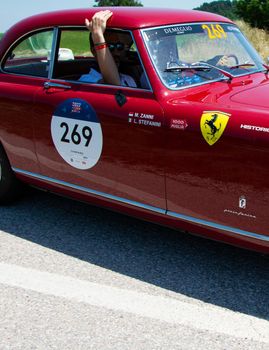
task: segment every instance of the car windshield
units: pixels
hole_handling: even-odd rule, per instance
[[[148,29],[143,31],[143,36],[152,61],[162,82],[170,89],[178,89],[183,87],[197,85],[214,81],[224,80],[228,80],[234,77],[248,74],[259,71],[265,70],[261,57],[258,54],[252,47],[240,31],[235,25],[224,23],[201,23],[199,24],[189,24],[168,26]]]

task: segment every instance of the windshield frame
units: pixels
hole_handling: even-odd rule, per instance
[[[163,28],[182,27],[192,26],[197,25],[209,25],[214,24],[227,25],[235,27],[237,32],[239,32],[243,40],[241,43],[247,53],[251,58],[255,62],[257,69],[252,71],[247,71],[241,74],[237,74],[232,78],[237,78],[261,72],[266,70],[263,65],[264,61],[240,29],[235,23],[227,22],[219,22],[207,21],[205,22],[190,22],[174,24],[169,24],[165,25],[146,28],[140,30],[142,35],[143,41],[152,64],[160,80],[165,87],[170,90],[175,91],[184,89],[222,81],[229,81],[225,75],[220,76],[215,79],[211,79],[200,82],[182,86],[176,87],[172,87],[168,85],[161,75],[159,70],[154,60],[150,49],[147,43],[148,41],[146,32],[154,30],[159,30]],[[228,70],[227,73],[233,75]],[[259,63],[261,67],[257,66]]]

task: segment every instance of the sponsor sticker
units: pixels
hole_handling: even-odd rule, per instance
[[[78,169],[84,170],[92,168],[98,161],[102,152],[103,143],[102,128],[95,110],[85,101],[81,99],[68,99],[60,104],[56,109],[52,117],[51,124],[51,136],[56,149],[60,156],[71,166]]]
[[[221,137],[226,127],[230,117],[230,114],[225,113],[216,111],[205,111],[202,115],[200,121],[200,128],[203,136],[205,140],[210,146],[216,143]]]
[[[184,130],[188,127],[187,121],[184,119],[171,119],[170,123],[170,127],[171,129]]]

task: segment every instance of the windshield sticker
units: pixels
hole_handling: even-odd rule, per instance
[[[52,117],[51,124],[51,136],[56,149],[62,158],[71,166],[78,169],[84,170],[92,168],[98,161],[102,153],[103,139],[101,125],[97,116],[93,108],[85,101],[81,99],[69,99],[58,105]]]
[[[228,122],[231,115],[226,113],[214,111],[206,111],[202,114],[200,122],[200,128],[203,136],[205,140],[210,146],[214,144],[219,140],[223,133],[226,127]]]
[[[164,33],[167,34],[184,34],[186,32],[192,32],[193,30],[192,26],[178,26],[176,27],[164,28]]]
[[[227,33],[230,32],[239,31],[237,27],[231,25],[223,24],[219,24],[205,23],[203,24],[181,25],[176,25],[165,27],[157,28],[144,31],[147,42],[148,41],[156,40],[163,37],[172,36],[191,34],[205,34],[211,39],[218,39],[227,38]]]
[[[227,26],[226,29],[226,31],[231,31],[232,33],[232,31],[236,32],[240,32],[240,31],[237,27],[233,26]]]
[[[224,30],[222,26],[218,24],[214,24],[206,25],[208,24],[203,24],[202,27],[206,32],[210,40],[211,39],[226,39],[227,37],[227,35]]]
[[[173,26],[162,28],[164,27],[150,30],[148,30],[145,32],[147,40],[149,41],[168,36],[172,36],[186,34],[199,33],[203,33],[203,30],[202,30],[200,25],[187,25],[185,26]]]

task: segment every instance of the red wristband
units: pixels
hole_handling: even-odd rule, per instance
[[[94,46],[95,50],[100,50],[108,47],[109,46],[105,43],[106,44],[102,44],[100,45]]]
[[[94,46],[97,46],[102,45],[107,43],[105,41],[103,42],[94,43]]]

